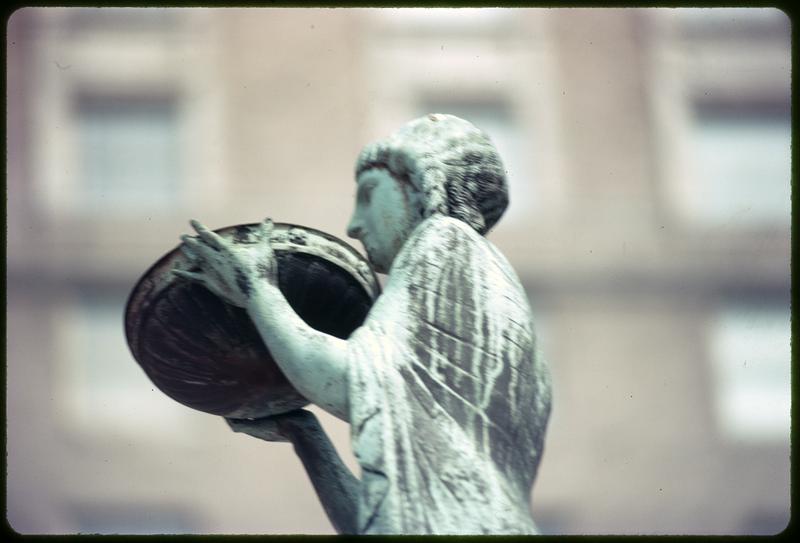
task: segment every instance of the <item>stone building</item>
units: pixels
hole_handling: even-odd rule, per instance
[[[535,309],[543,353],[554,368],[555,404],[544,458],[533,494],[533,512],[544,533],[616,533],[727,534],[779,532],[789,520],[790,288],[790,21],[781,11],[769,9],[658,10],[568,9],[417,10],[293,9],[86,9],[28,8],[13,13],[7,28],[7,437],[7,521],[20,533],[333,533],[290,445],[264,443],[230,432],[221,419],[185,408],[155,390],[127,351],[122,328],[124,302],[135,281],[155,259],[176,245],[192,217],[214,227],[272,218],[319,228],[343,238],[354,195],[353,164],[360,147],[416,116],[433,111],[462,115],[488,131],[508,163],[512,206],[490,236],[516,267]],[[322,414],[323,423],[353,470],[347,425]]]

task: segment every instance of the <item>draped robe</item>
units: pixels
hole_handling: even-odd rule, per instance
[[[459,533],[472,534],[537,533],[529,506],[530,492],[542,452],[543,440],[550,409],[550,377],[536,351],[531,313],[524,290],[509,263],[493,245],[462,221],[436,214],[417,225],[394,262],[383,293],[373,307],[364,324],[349,338],[348,367],[351,438],[362,473],[358,510],[358,533]]]

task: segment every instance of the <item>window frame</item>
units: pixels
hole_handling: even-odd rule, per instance
[[[698,105],[742,106],[772,104],[778,107],[789,104],[791,89],[789,77],[783,70],[791,65],[791,45],[781,41],[785,37],[779,36],[765,44],[754,44],[749,34],[737,38],[712,32],[705,36],[696,35],[686,36],[681,26],[680,15],[674,9],[645,9],[643,22],[650,30],[648,93],[653,121],[655,159],[658,163],[660,195],[660,215],[684,238],[716,238],[716,232],[727,225],[705,218],[699,219],[692,217],[692,211],[683,204],[684,194],[691,192],[696,181],[693,171],[695,167],[691,145]],[[777,220],[767,224],[745,221],[740,225],[744,238],[756,237],[762,233],[788,231],[788,221]],[[754,69],[759,76],[743,77]]]
[[[182,174],[176,190],[178,199],[172,212],[201,207],[226,195],[224,151],[218,142],[223,126],[224,92],[206,92],[209,86],[217,86],[219,65],[209,62],[220,36],[211,21],[211,10],[188,10],[171,25],[157,24],[149,26],[140,21],[121,32],[111,32],[107,27],[89,25],[87,31],[76,34],[69,24],[77,9],[89,11],[93,8],[35,8],[39,26],[38,41],[30,68],[38,82],[33,99],[32,161],[33,199],[48,222],[64,225],[89,218],[79,200],[83,194],[80,176],[81,160],[74,100],[80,93],[88,92],[112,96],[175,96],[180,134],[200,135],[200,145],[196,148],[179,143],[179,170]],[[159,210],[142,209],[140,214],[164,216]],[[201,154],[204,158],[202,168],[197,159]]]
[[[207,416],[178,403],[161,392],[149,379],[130,353],[124,334],[123,321],[127,287],[95,287],[83,284],[72,284],[59,295],[52,308],[49,329],[53,331],[53,341],[61,355],[54,363],[53,372],[55,417],[59,419],[61,427],[71,435],[78,435],[96,443],[102,443],[108,435],[129,435],[137,440],[155,444],[169,443],[180,445],[188,442]],[[127,388],[130,402],[103,402],[103,393],[95,394],[94,385],[103,387],[109,383],[91,383],[86,374],[92,371],[92,364],[82,356],[92,346],[88,340],[96,333],[100,333],[87,317],[90,301],[109,302],[103,309],[110,309],[115,318],[106,321],[109,327],[121,334],[122,342],[110,353],[105,351],[98,356],[112,356],[118,365],[128,368],[117,385]],[[126,406],[134,403],[147,413],[160,419],[159,424],[149,424],[142,420],[133,421]],[[173,419],[172,424],[163,424],[165,415]]]
[[[723,298],[708,316],[708,324],[706,328],[709,368],[713,396],[711,405],[718,437],[726,442],[758,445],[789,444],[791,428],[791,314],[788,299],[782,299],[775,293],[758,297],[754,291],[749,298]],[[763,381],[752,382],[753,376],[763,376],[763,372],[758,373],[759,361],[756,352],[765,349],[772,337],[768,328],[785,315],[785,342],[787,361],[785,389],[787,404],[785,414],[785,426],[781,432],[777,426],[768,429],[763,426],[763,420],[757,421],[758,415],[746,414],[749,418],[737,420],[742,414],[731,411],[733,395],[742,393],[748,386],[750,396],[765,392]],[[762,345],[734,345],[742,339],[726,335],[734,333],[756,334],[768,330]],[[735,359],[728,358],[735,349]],[[777,398],[778,403],[785,398]]]

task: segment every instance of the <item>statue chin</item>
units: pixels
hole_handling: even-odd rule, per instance
[[[385,274],[388,273],[388,269],[379,263],[372,260],[368,260],[372,266],[374,271],[377,273]]]
[[[367,259],[371,266],[374,271],[378,273],[384,274],[388,273],[389,266],[384,265],[384,258],[376,257],[375,252],[365,247],[365,250],[367,254]]]

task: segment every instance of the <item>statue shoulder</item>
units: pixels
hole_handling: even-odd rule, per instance
[[[471,239],[475,241],[485,240],[486,239],[465,222],[456,218],[439,214],[435,214],[422,221],[413,235],[419,232],[420,236],[427,239],[445,241],[451,238],[466,239]]]
[[[467,224],[460,220],[450,217],[437,214],[423,220],[414,230],[401,251],[406,258],[411,258],[424,256],[429,259],[433,255],[442,260],[449,260],[460,257],[465,252],[470,252],[485,245],[488,241]]]

